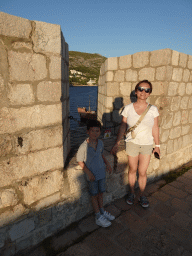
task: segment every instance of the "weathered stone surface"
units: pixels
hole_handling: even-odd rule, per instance
[[[48,197],[42,199],[38,201],[34,207],[35,210],[38,211],[43,208],[47,207],[58,202],[59,201],[61,197],[60,192],[56,192],[56,193],[50,196],[46,196]]]
[[[168,94],[169,96],[173,96],[177,95],[177,94],[179,83],[175,82],[170,82],[169,85],[168,90]]]
[[[162,134],[160,139],[162,143],[166,141],[167,141],[167,140],[169,136],[169,130],[165,130]]]
[[[112,108],[113,106],[113,98],[111,97],[106,97],[105,103],[105,107],[108,108]]]
[[[77,168],[71,168],[67,169],[68,181],[69,182],[70,190],[71,194],[76,193],[80,195],[81,192],[83,188],[87,187],[87,183],[84,172],[83,171],[80,166],[75,167]]]
[[[102,63],[100,70],[100,76],[105,74],[105,63],[106,62]]]
[[[192,96],[190,97],[189,98],[188,108],[192,108]]]
[[[186,92],[189,96],[190,95],[192,94],[192,83],[187,83],[186,88]]]
[[[8,160],[3,160],[5,161],[0,162],[0,176],[1,174],[0,187],[2,187],[10,184],[15,180],[19,180],[25,177],[30,177],[36,174],[42,173],[47,171],[49,170],[53,170],[58,169],[63,167],[63,150],[62,146],[57,148],[51,148],[47,150],[34,153],[31,153],[27,155],[17,157],[13,157]]]
[[[106,72],[105,76],[105,80],[106,82],[110,82],[113,81],[113,77],[114,77],[113,71],[110,71]]]
[[[174,152],[181,149],[182,147],[183,141],[183,137],[181,137],[177,139],[174,139]]]
[[[184,135],[188,133],[190,129],[190,125],[185,125],[187,126],[182,126],[182,130],[181,135]]]
[[[24,48],[30,50],[32,50],[32,44],[31,43],[23,42],[14,42],[12,45],[14,49],[20,49]]]
[[[167,115],[163,116],[162,119],[162,128],[165,129],[170,129],[172,127],[173,119],[173,113],[167,113]]]
[[[139,71],[139,80],[143,80],[146,79],[150,81],[154,81],[155,73],[155,69],[150,67],[148,68],[144,68]]]
[[[178,66],[179,58],[179,52],[173,50],[172,53],[172,65],[177,66]]]
[[[61,57],[54,56],[50,56],[50,62],[49,66],[50,78],[53,79],[61,79],[62,75],[63,73],[64,75],[64,66],[62,64]]]
[[[170,154],[174,152],[174,145],[173,140],[168,140],[167,147],[167,154]]]
[[[0,34],[6,36],[16,37],[21,38],[29,38],[29,36],[31,32],[32,26],[31,28],[31,23],[29,20],[19,17],[7,14],[7,13],[0,12]]]
[[[174,116],[173,122],[173,126],[176,126],[180,124],[181,120],[181,112],[179,111],[175,113]]]
[[[41,81],[37,86],[37,99],[42,102],[47,101],[55,102],[60,101],[61,95],[61,82]]]
[[[7,155],[13,152],[14,151],[13,146],[12,137],[9,135],[4,135],[0,137],[0,157],[6,156]]]
[[[24,183],[19,186],[19,190],[23,193],[24,199],[25,204],[28,204],[29,205],[41,199],[57,192],[60,190],[63,182],[63,177],[61,172],[59,171],[54,171],[56,172],[51,172],[38,177],[35,177]]]
[[[131,57],[133,56],[129,55],[127,55],[119,57],[119,68],[122,69],[127,69],[131,67],[132,65],[132,58]]]
[[[178,92],[179,95],[182,96],[184,95],[186,90],[185,89],[186,85],[185,87],[185,83],[179,83]]]
[[[12,210],[8,210],[4,212],[1,214],[0,215],[0,226],[3,226],[8,224],[14,221],[21,216],[26,213],[28,213],[28,209],[27,211],[23,206],[24,205],[18,204],[20,205],[16,205]]]
[[[127,70],[126,71],[126,77],[125,75],[126,81],[137,81],[137,72],[138,71],[129,69]]]
[[[184,124],[186,124],[188,122],[189,114],[188,110],[183,110],[182,113],[181,123]]]
[[[171,111],[177,111],[178,110],[180,106],[181,98],[180,96],[176,96],[172,98],[171,105]]]
[[[6,85],[9,78],[9,69],[8,62],[7,51],[5,46],[3,42],[0,39],[0,79],[1,77],[0,81],[1,81],[0,92],[1,94],[4,90],[5,88],[5,84]]]
[[[123,70],[119,70],[115,72],[114,79],[115,82],[123,82],[125,79],[125,72]]]
[[[4,208],[9,206],[13,206],[17,204],[18,200],[17,195],[14,189],[6,189],[0,192],[0,208]]]
[[[190,135],[184,135],[183,138],[183,143],[182,147],[185,147],[191,144],[191,140]]]
[[[106,83],[106,95],[109,96],[115,96],[119,95],[119,83],[115,82],[110,82]]]
[[[170,139],[174,139],[180,137],[181,133],[181,128],[179,125],[178,127],[172,128],[170,131],[169,137]]]
[[[131,92],[131,83],[127,82],[124,82],[120,83],[120,93],[124,96],[130,96]]]
[[[167,90],[167,86],[166,82],[153,82],[153,88],[152,95],[159,95],[157,96],[164,94],[166,94]],[[163,99],[161,97],[160,100],[162,104]]]
[[[3,107],[5,108],[0,109],[0,117],[3,121],[0,125],[0,134],[8,133],[12,133],[23,129],[30,128],[34,128],[52,125],[55,124],[61,124],[62,117],[61,104],[56,104],[58,105],[37,105],[30,107],[23,107],[19,109],[9,108]]]
[[[152,51],[151,54],[150,61],[150,65],[154,67],[155,66],[169,65],[171,62],[171,50],[169,49],[162,49],[164,50],[160,50]]]
[[[22,53],[13,51],[9,51],[8,54],[10,69],[10,78],[11,80],[24,81],[32,81],[44,79],[47,75],[46,62],[46,58],[43,56],[39,54],[26,53]]]
[[[7,97],[8,97],[11,103],[11,105],[25,105],[34,103],[35,99],[33,92],[33,89],[31,85],[29,84],[21,84],[13,85],[9,84],[9,89]]]
[[[13,226],[10,230],[9,233],[11,240],[14,241],[17,239],[26,235],[31,231],[34,230],[35,226],[34,221],[31,217],[31,219],[26,219],[14,225]]]
[[[168,81],[171,80],[172,76],[172,74],[173,68],[170,66],[164,66],[162,67],[158,67],[156,70],[156,79],[159,80],[164,81],[164,80]]]
[[[39,52],[48,52],[61,54],[61,30],[60,25],[46,23],[44,22],[35,21],[35,30],[32,35],[32,41],[33,39],[34,48],[33,46],[34,51]]]
[[[149,52],[140,52],[133,54],[133,67],[136,68],[140,68],[146,66],[149,62]]]
[[[173,69],[173,73],[172,77],[173,81],[175,81],[180,82],[182,79],[183,69],[181,68],[175,68]]]
[[[188,82],[189,80],[190,75],[190,71],[187,69],[185,69],[183,75],[183,80],[184,82]]]
[[[189,97],[187,95],[186,97],[182,97],[180,107],[182,109],[187,109],[188,101],[189,101]]]
[[[187,64],[187,59],[188,55],[183,53],[180,53],[179,64],[179,66],[185,68]]]
[[[192,69],[192,56],[190,55],[189,54],[188,67],[190,69]]]
[[[117,70],[118,68],[118,61],[117,57],[110,57],[112,58],[108,58],[105,62],[105,71],[112,70]]]
[[[189,123],[192,123],[192,109],[189,113]]]

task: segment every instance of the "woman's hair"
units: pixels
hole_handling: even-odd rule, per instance
[[[97,120],[89,120],[87,123],[87,130],[88,130],[92,127],[99,127],[101,131],[101,123]]]
[[[137,91],[139,86],[140,86],[141,83],[147,83],[150,87],[150,94],[152,91],[152,86],[151,82],[150,82],[147,80],[143,80],[139,82],[135,87],[135,93]]]

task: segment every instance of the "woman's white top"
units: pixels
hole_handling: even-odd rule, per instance
[[[127,142],[132,142],[136,144],[143,145],[152,145],[153,143],[152,129],[154,124],[154,118],[160,115],[156,106],[152,105],[148,111],[144,118],[139,125],[135,128],[134,132],[136,135],[135,139],[132,138],[131,133],[131,132],[128,133],[125,140]],[[127,117],[127,119],[128,129],[136,124],[140,117],[140,115],[138,115],[134,108],[133,103],[131,103],[124,108],[121,114],[122,116]]]

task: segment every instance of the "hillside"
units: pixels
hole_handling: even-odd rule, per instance
[[[73,51],[69,51],[69,74],[69,78],[70,84],[77,85],[79,84],[86,85],[89,80],[96,80],[96,85],[98,82],[99,74],[101,65],[106,59],[107,58],[103,56],[95,53],[95,54]],[[75,70],[82,73],[76,74],[71,74],[70,70]]]

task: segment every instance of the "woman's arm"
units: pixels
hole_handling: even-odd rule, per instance
[[[80,161],[79,163],[78,161],[78,163],[86,174],[88,175],[90,181],[94,181],[95,180],[95,176],[93,174],[87,167],[85,163]]]
[[[125,117],[123,116],[122,120],[118,133],[117,137],[116,142],[111,151],[111,154],[116,154],[117,150],[118,150],[119,144],[124,133],[125,133],[127,126],[127,117]]]
[[[109,163],[103,154],[102,157],[104,161],[105,165],[106,163],[106,168],[109,173],[112,173],[112,169]]]
[[[155,117],[157,118],[154,118],[154,124],[152,130],[152,134],[154,139],[155,145],[159,145],[160,141],[159,140],[159,127],[158,125],[159,117]],[[153,153],[156,152],[160,155],[160,149],[159,147],[155,147],[154,151],[153,152]]]

